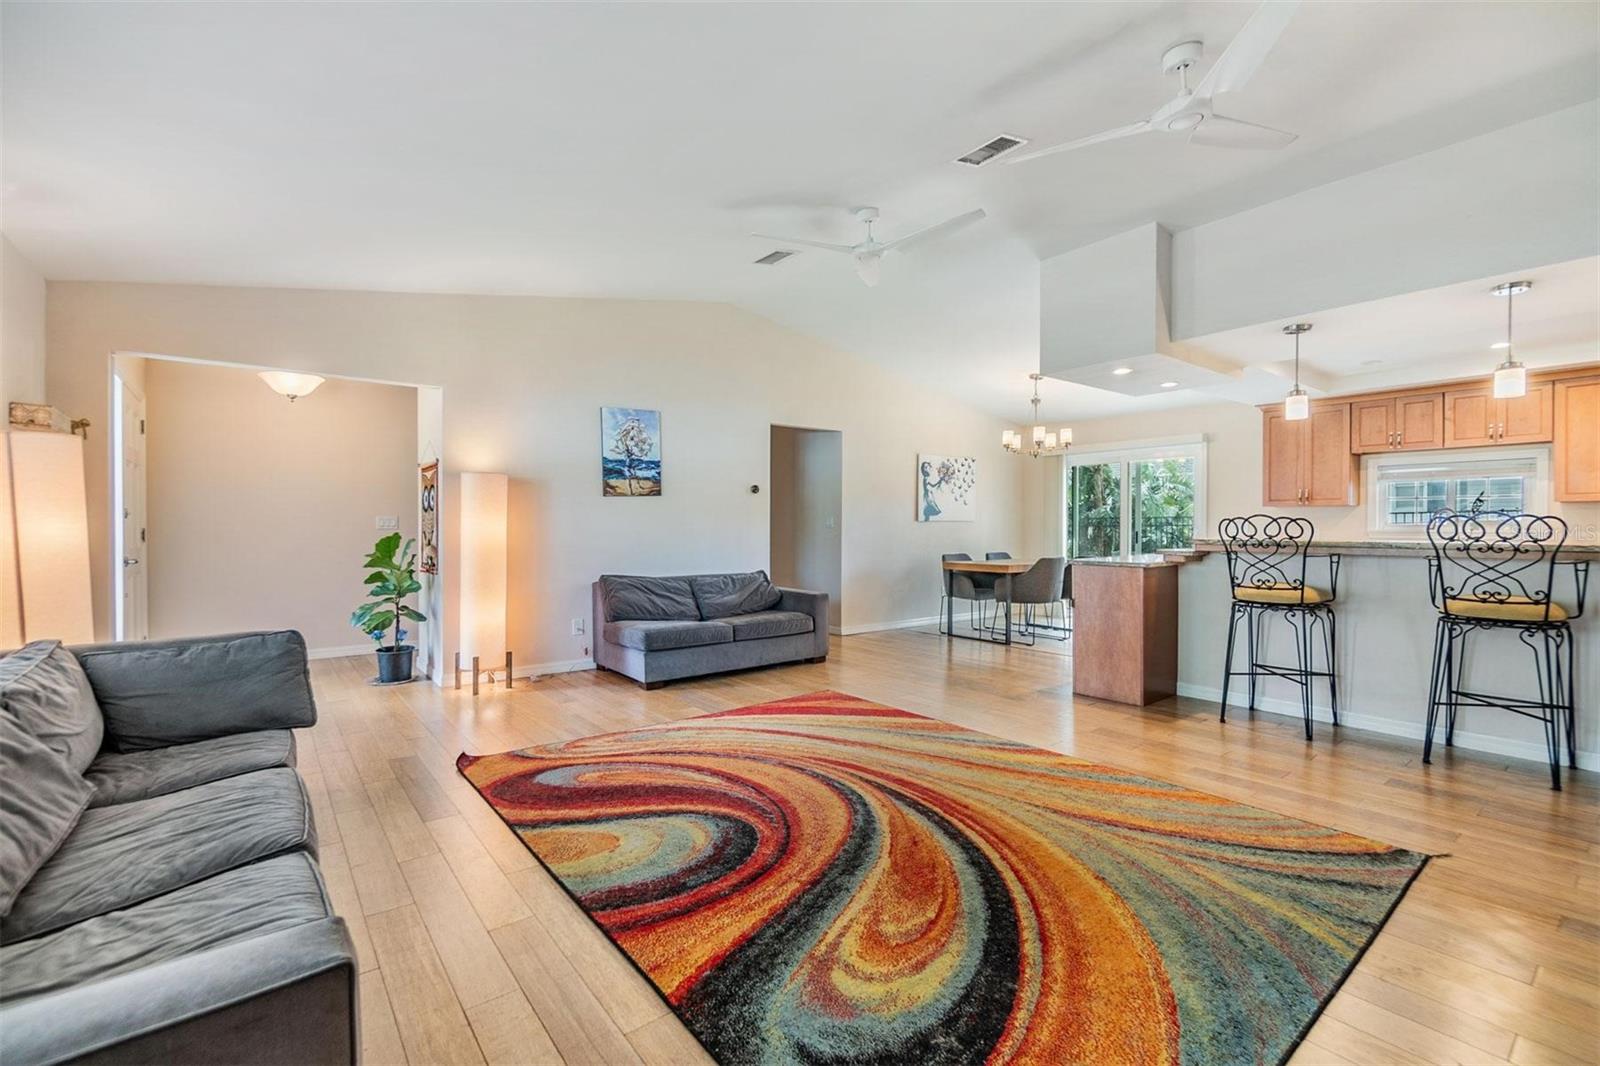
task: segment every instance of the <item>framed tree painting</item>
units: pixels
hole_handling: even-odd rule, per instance
[[[601,412],[602,485],[604,496],[662,496],[661,446],[661,418],[660,411],[621,407],[602,407]]]
[[[975,521],[975,511],[977,479],[975,457],[954,457],[934,455],[919,455],[917,470],[917,522]]]

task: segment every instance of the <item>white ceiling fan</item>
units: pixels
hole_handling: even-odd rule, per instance
[[[876,286],[880,278],[882,257],[890,251],[908,251],[917,245],[946,235],[986,217],[986,212],[980,208],[885,243],[876,239],[872,230],[873,224],[880,217],[877,207],[859,207],[852,210],[853,217],[866,225],[866,239],[852,246],[805,239],[758,234],[751,235],[784,244],[799,245],[852,255],[858,275],[868,287]]]
[[[1241,89],[1258,69],[1295,13],[1300,0],[1265,0],[1196,87],[1189,89],[1188,70],[1203,54],[1203,43],[1194,39],[1170,47],[1162,57],[1163,72],[1179,74],[1181,93],[1141,121],[1013,157],[1007,161],[1013,164],[1147,132],[1189,133],[1189,143],[1226,148],[1275,149],[1286,147],[1298,135],[1218,114],[1212,110],[1215,95]]]

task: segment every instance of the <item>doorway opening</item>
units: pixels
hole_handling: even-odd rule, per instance
[[[441,591],[435,570],[438,557],[438,467],[442,422],[442,391],[431,387],[328,376],[295,396],[261,377],[262,368],[143,353],[118,353],[112,356],[111,449],[112,632],[118,641],[255,630],[294,629],[303,633],[312,659],[371,654],[375,644],[349,622],[352,610],[366,599],[362,561],[378,539],[392,533],[420,542],[424,525],[433,535],[427,560],[419,542],[418,578],[424,589],[413,601],[430,622],[406,626],[402,642],[417,647],[416,673],[443,679]]]
[[[770,576],[777,585],[827,592],[830,631],[839,633],[842,614],[842,435],[841,431],[772,425],[770,445]]]

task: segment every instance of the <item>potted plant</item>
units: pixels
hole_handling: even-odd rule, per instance
[[[415,579],[413,541],[405,540],[403,547],[400,533],[393,533],[379,539],[363,565],[370,571],[365,578],[369,598],[352,613],[351,622],[377,643],[378,683],[397,683],[411,680],[415,646],[401,643],[407,633],[401,625],[402,618],[422,623],[427,617],[404,603],[405,598],[420,591],[422,585]],[[386,633],[393,626],[395,636],[386,647],[383,642]]]

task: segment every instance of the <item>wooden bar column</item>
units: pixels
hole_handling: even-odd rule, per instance
[[[1075,694],[1140,706],[1176,695],[1178,659],[1178,564],[1154,555],[1126,560],[1073,560],[1073,690]]]

